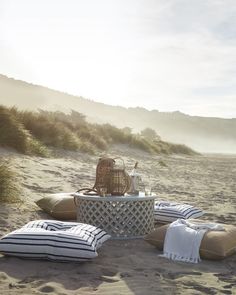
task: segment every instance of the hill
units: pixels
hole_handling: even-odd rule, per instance
[[[198,154],[184,145],[170,143],[162,141],[153,129],[145,129],[139,134],[131,133],[129,128],[121,129],[109,124],[93,124],[86,121],[84,115],[73,110],[69,115],[58,111],[54,112],[44,111],[20,111],[14,107],[8,108],[0,105],[0,146],[13,148],[19,152],[31,155],[34,154],[42,156],[49,156],[51,153],[49,148],[60,149],[85,152],[93,154],[97,152],[101,153],[109,151],[112,145],[118,144],[122,144],[128,147],[139,149],[152,154],[182,154],[193,155]]]
[[[21,109],[37,110],[38,108],[46,110],[56,110],[68,112],[72,109],[86,115],[88,121],[95,123],[109,123],[121,128],[128,126],[137,132],[147,127],[153,128],[159,134],[163,140],[178,143],[185,144],[198,151],[203,152],[230,153],[235,153],[236,149],[236,119],[226,119],[195,116],[191,116],[178,112],[160,112],[156,110],[149,111],[143,108],[126,108],[118,106],[110,106],[77,96],[72,95],[10,78],[0,74],[0,103],[9,106],[16,106]]]

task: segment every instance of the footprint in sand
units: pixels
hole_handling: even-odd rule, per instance
[[[120,280],[118,278],[110,277],[102,275],[100,278],[103,282],[110,283],[118,282]]]
[[[40,288],[39,291],[45,293],[49,293],[57,291],[56,290],[54,287],[50,286],[44,286]]]
[[[101,268],[101,270],[100,270],[103,276],[107,276],[111,277],[116,275],[118,271],[114,269],[111,269]]]
[[[63,175],[59,172],[51,170],[41,170],[44,172],[52,174],[56,176],[61,176]]]
[[[217,295],[218,294],[218,290],[214,288],[214,289],[210,287],[207,287],[197,283],[191,282],[186,282],[184,283],[183,284],[183,285],[200,292],[203,294],[213,295]]]
[[[20,289],[28,287],[24,284],[10,283],[9,284],[9,289]]]
[[[7,221],[5,220],[1,217],[0,220],[0,227],[4,227],[3,228],[7,225]]]
[[[122,272],[121,274],[120,272],[120,277],[123,278],[132,277],[132,275],[130,273],[126,272]]]
[[[233,294],[232,291],[228,290],[221,290],[221,293],[225,294],[229,294],[229,295]]]
[[[4,272],[0,272],[0,282],[8,279],[8,277]]]
[[[114,269],[111,269],[101,268],[100,271],[102,275],[98,278],[104,282],[111,283],[118,282],[120,279],[118,277],[114,277],[117,275],[118,271]]]
[[[172,272],[163,274],[163,277],[169,279],[177,279],[181,277],[190,275],[193,276],[201,276],[202,274],[201,272],[197,272],[193,271],[194,272]]]
[[[41,193],[52,193],[56,190],[59,189],[59,186],[51,187],[47,188],[43,188],[38,185],[29,185],[25,183],[23,183],[23,186],[31,190]]]

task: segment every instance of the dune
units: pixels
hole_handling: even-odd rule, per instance
[[[177,262],[173,262],[159,256],[161,252],[141,239],[131,240],[108,240],[99,251],[99,256],[90,262],[78,263],[61,263],[33,260],[27,260],[11,257],[0,256],[0,294],[58,294],[62,295],[89,294],[134,294],[138,295],[151,294],[236,294],[236,254],[221,261],[213,261],[203,260],[196,265]],[[193,204],[205,211],[204,219],[224,223],[236,225],[236,172],[236,156],[213,155],[193,156],[153,156],[144,152],[117,145],[110,150],[109,155],[113,157],[120,156],[124,159],[128,172],[132,169],[135,162],[139,161],[139,172],[151,183],[152,189],[157,195],[159,200],[171,200]],[[26,156],[7,149],[0,149],[0,156],[4,158],[10,158],[12,167],[18,174],[18,178],[23,190],[21,195],[22,203],[16,204],[0,204],[0,236],[20,227],[31,220],[40,219],[48,219],[51,217],[35,206],[35,201],[49,193],[70,192],[85,186],[93,186],[95,179],[95,170],[99,155],[89,155],[77,152],[58,151],[57,156],[53,158],[42,158],[34,156]]]

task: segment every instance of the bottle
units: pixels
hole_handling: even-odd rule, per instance
[[[136,162],[133,169],[132,170],[130,174],[131,180],[131,186],[130,191],[129,193],[134,195],[138,195],[139,193],[139,183],[140,177],[139,173],[137,173],[138,162]]]

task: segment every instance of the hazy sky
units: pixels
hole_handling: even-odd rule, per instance
[[[0,0],[0,73],[20,79],[106,103],[127,106],[142,106],[149,109],[157,109],[161,111],[173,111],[177,110],[194,115],[226,117],[236,117],[236,0],[44,0]]]

